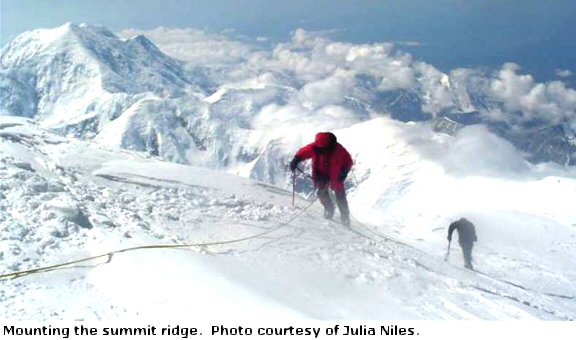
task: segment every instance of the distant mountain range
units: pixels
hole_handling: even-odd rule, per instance
[[[384,88],[370,76],[353,75],[353,84],[338,103],[315,101],[313,88],[304,84],[289,70],[257,70],[241,79],[230,76],[234,69],[192,68],[165,54],[143,35],[121,40],[108,29],[97,26],[67,24],[55,29],[30,31],[22,34],[1,49],[0,111],[2,115],[30,117],[40,125],[62,133],[108,145],[146,152],[170,161],[223,169],[276,183],[284,178],[271,169],[282,168],[296,145],[313,130],[344,128],[385,114],[401,121],[430,121],[438,131],[456,133],[460,126],[484,123],[494,132],[528,153],[533,162],[553,161],[563,165],[576,165],[576,144],[572,130],[563,123],[552,125],[536,120],[518,125],[489,121],[479,112],[501,106],[478,88],[478,84],[430,69],[427,65],[415,63],[414,83],[404,88]]]

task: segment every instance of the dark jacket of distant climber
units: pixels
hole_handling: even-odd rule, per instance
[[[465,244],[471,244],[477,241],[477,237],[474,225],[468,219],[462,218],[450,224],[448,231],[448,240],[451,240],[451,237],[454,230],[458,230],[459,242],[460,245]]]
[[[335,194],[337,204],[340,211],[342,224],[350,225],[349,210],[344,187],[344,182],[352,166],[353,162],[349,153],[342,145],[338,143],[335,135],[329,132],[321,132],[316,134],[315,141],[299,149],[290,164],[290,170],[294,171],[302,160],[312,159],[312,178],[315,186],[318,190],[317,195],[324,208],[324,218],[331,219],[334,213],[334,204],[331,199],[328,190],[328,185],[332,188]]]
[[[451,241],[452,234],[454,230],[458,230],[459,243],[462,249],[465,265],[466,268],[473,269],[472,262],[472,252],[473,244],[477,241],[477,237],[475,228],[474,224],[465,218],[462,218],[450,224],[448,231],[448,240]]]

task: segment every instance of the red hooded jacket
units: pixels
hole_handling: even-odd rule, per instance
[[[343,183],[337,179],[341,171],[347,172],[351,169],[353,162],[351,157],[347,150],[342,145],[338,143],[334,134],[327,132],[321,132],[316,135],[315,141],[299,149],[295,155],[299,160],[312,159],[312,165],[313,179],[316,186],[324,185],[328,181],[334,191],[344,191]]]

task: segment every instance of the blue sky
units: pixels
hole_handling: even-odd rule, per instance
[[[200,28],[218,31],[232,28],[236,33],[253,37],[264,36],[277,40],[287,40],[292,30],[300,27],[309,30],[334,30],[334,39],[356,42],[397,41],[416,41],[422,45],[415,47],[402,47],[417,57],[445,70],[460,66],[467,67],[495,66],[512,60],[540,78],[552,76],[555,69],[568,69],[576,71],[576,0],[363,0],[267,0],[222,0],[218,1],[174,0],[1,0],[1,40],[2,46],[19,33],[30,29],[55,27],[67,22],[101,24],[118,31],[126,28],[149,29],[159,26]]]

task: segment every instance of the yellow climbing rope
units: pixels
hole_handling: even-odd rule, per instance
[[[8,273],[4,274],[0,274],[0,280],[3,280],[11,278],[16,278],[32,274],[60,269],[64,269],[69,266],[80,263],[91,261],[96,259],[108,257],[108,262],[110,261],[113,255],[126,252],[143,249],[167,249],[182,248],[221,245],[241,242],[261,237],[280,229],[288,225],[299,217],[310,208],[316,202],[316,198],[307,206],[288,220],[269,230],[253,235],[231,240],[198,243],[184,244],[157,244],[136,246],[117,250],[98,255],[82,258],[72,261],[57,264],[43,267],[34,268],[26,270]]]

